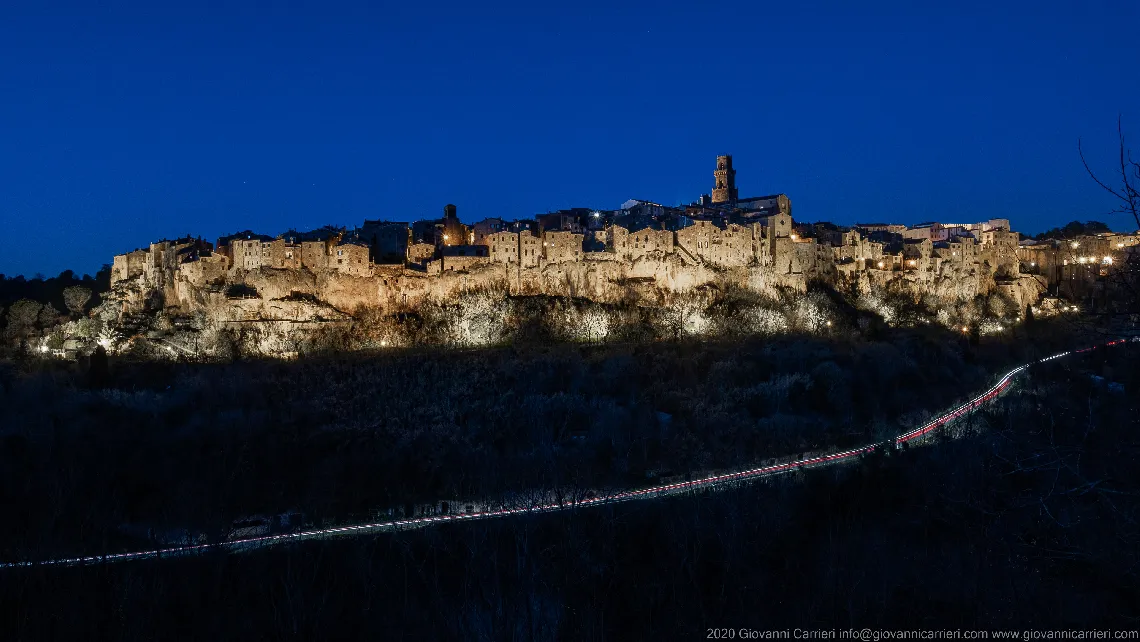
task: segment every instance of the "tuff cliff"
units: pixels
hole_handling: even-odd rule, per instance
[[[733,291],[768,303],[749,313],[758,326],[773,331],[827,326],[827,312],[776,321],[772,307],[791,306],[815,284],[826,286],[892,322],[887,301],[912,301],[945,325],[977,324],[986,316],[1013,319],[1039,300],[1045,285],[1036,277],[1021,274],[1002,248],[960,241],[937,248],[928,241],[891,256],[881,245],[848,233],[839,245],[797,237],[786,220],[763,225],[696,225],[677,232],[613,229],[605,251],[582,252],[582,235],[558,233],[544,236],[496,233],[490,253],[479,255],[440,255],[404,265],[386,265],[350,258],[362,250],[326,241],[298,251],[295,263],[281,268],[293,253],[282,240],[247,240],[223,253],[194,241],[153,243],[148,250],[116,257],[113,287],[101,314],[115,317],[120,342],[140,337],[161,341],[179,333],[197,333],[194,350],[200,351],[201,338],[237,333],[253,352],[286,353],[298,352],[311,335],[329,332],[331,328],[354,327],[378,346],[413,342],[409,327],[389,327],[391,318],[416,319],[433,310],[444,316],[426,324],[458,343],[489,343],[506,334],[501,323],[519,323],[519,298],[562,299],[579,302],[560,311],[565,324],[583,323],[610,329],[630,322],[628,309],[642,309],[643,322],[698,334],[733,321],[702,321],[708,309]],[[584,333],[552,327],[547,333],[574,338]],[[185,351],[184,338],[173,347],[166,352]],[[596,328],[583,331],[587,337],[599,334]],[[493,321],[498,314],[515,320]]]

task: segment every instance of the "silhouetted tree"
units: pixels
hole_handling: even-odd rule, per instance
[[[101,388],[106,386],[109,376],[109,366],[107,352],[103,346],[98,346],[95,351],[91,354],[87,373],[89,386],[93,388]]]
[[[1085,169],[1094,182],[1117,200],[1117,205],[1110,214],[1130,216],[1138,231],[1140,228],[1140,163],[1132,158],[1123,131],[1121,118],[1118,117],[1118,159],[1114,171],[1119,173],[1119,183],[1115,186],[1110,186],[1093,172],[1084,156],[1081,142],[1078,140],[1078,150]],[[1125,257],[1124,264],[1119,266],[1110,274],[1109,285],[1126,298],[1121,302],[1123,313],[1134,313],[1140,310],[1140,279],[1137,275],[1140,270],[1140,253],[1129,247]]]

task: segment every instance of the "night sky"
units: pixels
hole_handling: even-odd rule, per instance
[[[1079,136],[1101,168],[1111,170],[1117,114],[1140,137],[1140,45],[1136,44],[1140,2],[761,3],[525,3],[493,9],[479,2],[338,5],[328,2],[277,10],[238,1],[210,9],[165,3],[60,3],[7,1],[0,15],[0,273],[93,272],[119,252],[188,233],[208,238],[248,228],[270,234],[331,223],[352,226],[367,217],[406,220],[438,216],[449,201],[468,222],[488,216],[521,217],[570,206],[616,208],[625,198],[687,203],[710,190],[716,154],[733,153],[741,196],[787,193],[797,220],[922,222],[1010,218],[1015,229],[1032,233],[1076,219],[1097,218],[1126,229],[1124,218],[1105,218],[1112,204],[1086,176],[1076,151]]]

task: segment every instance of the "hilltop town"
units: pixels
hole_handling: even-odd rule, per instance
[[[651,303],[710,287],[738,287],[764,294],[806,291],[814,281],[856,294],[890,290],[948,305],[997,294],[1019,313],[1049,294],[1077,298],[1095,296],[1098,278],[1138,242],[1138,235],[1103,234],[1067,243],[1026,241],[1002,218],[970,223],[858,224],[850,227],[794,221],[791,198],[784,194],[740,198],[731,156],[717,157],[712,191],[688,206],[674,207],[635,198],[612,210],[574,208],[523,219],[488,218],[470,225],[460,222],[456,205],[445,205],[442,218],[410,223],[368,219],[353,229],[329,227],[309,232],[289,231],[275,237],[248,231],[219,238],[216,243],[190,238],[161,242],[113,258],[112,272],[113,299],[121,316],[162,309],[182,313],[207,310],[215,320],[228,323],[287,321],[295,324],[344,318],[363,305],[386,310],[413,310],[429,301],[444,302],[474,292],[579,297],[603,303],[634,299]]]

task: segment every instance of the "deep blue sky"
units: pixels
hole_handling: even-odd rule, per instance
[[[613,208],[631,196],[673,204],[691,201],[711,188],[715,154],[733,153],[741,195],[789,194],[796,219],[840,222],[1011,219],[1016,229],[1034,232],[1078,218],[1103,218],[1111,204],[1085,176],[1075,146],[1082,135],[1098,163],[1110,170],[1118,112],[1140,137],[1139,2],[836,2],[564,3],[529,2],[493,8],[482,2],[320,3],[273,9],[238,2],[178,7],[166,2],[54,4],[8,0],[0,12],[0,273],[93,272],[112,256],[157,239],[191,233],[209,238],[248,227],[274,235],[290,226],[354,225],[366,217],[408,220],[438,215],[449,201],[466,221],[497,215],[513,218],[570,206]]]

